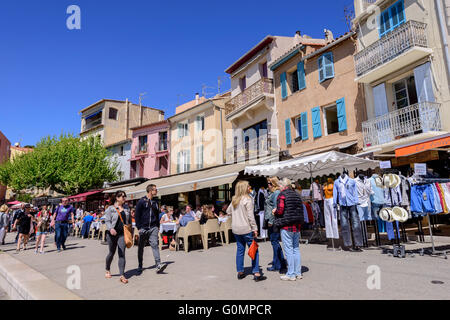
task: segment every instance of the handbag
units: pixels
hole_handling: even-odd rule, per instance
[[[131,248],[133,245],[133,239],[131,230],[131,226],[125,224],[121,215],[121,214],[117,208],[116,209],[117,213],[118,211],[119,217],[123,223],[124,233],[124,237],[125,243],[127,248]]]
[[[258,249],[258,245],[256,241],[254,239],[248,251],[248,254],[252,260],[255,260],[257,251]]]

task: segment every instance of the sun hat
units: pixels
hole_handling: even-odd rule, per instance
[[[384,221],[390,222],[394,221],[392,217],[393,213],[392,208],[386,207],[384,208],[382,208],[379,213],[380,218]]]
[[[392,215],[393,219],[398,221],[401,222],[406,222],[408,219],[408,213],[404,208],[400,207],[394,207],[392,210]]]
[[[400,177],[398,175],[394,174],[389,174],[390,183],[390,187],[392,188],[396,188],[399,184],[400,186],[401,181]]]
[[[375,185],[380,188],[381,188],[385,187],[383,185],[383,181],[381,177],[380,176],[376,176],[375,178],[374,176]]]

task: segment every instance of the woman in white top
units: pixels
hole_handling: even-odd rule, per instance
[[[230,205],[227,210],[227,214],[232,216],[232,231],[235,237],[237,245],[236,259],[237,277],[239,280],[245,278],[244,269],[244,257],[246,245],[250,247],[253,241],[257,237],[258,233],[254,213],[254,203],[250,195],[250,186],[248,181],[239,181],[236,186],[235,190],[235,194]],[[255,281],[261,281],[266,279],[266,277],[262,276],[259,271],[259,251],[258,249],[254,260],[252,260],[252,273],[253,271]]]

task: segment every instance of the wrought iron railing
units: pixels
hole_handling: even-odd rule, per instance
[[[225,105],[225,114],[227,115],[234,111],[239,109],[245,106],[249,103],[261,97],[265,94],[273,94],[274,92],[273,84],[273,80],[268,78],[263,78],[247,88],[241,93],[232,98]]]
[[[432,102],[421,102],[394,111],[382,116],[363,122],[362,126],[364,142],[365,147],[375,146],[408,136],[424,132],[433,131],[440,131],[442,127],[440,112],[441,104]]]
[[[142,144],[135,147],[135,154],[137,155],[142,154],[146,154],[148,151],[148,143],[146,144]]]
[[[427,47],[426,24],[416,21],[410,20],[382,37],[382,38],[356,54],[354,58],[357,78],[382,65],[392,60],[396,57],[405,52],[411,48],[416,46],[421,47]]]
[[[273,148],[275,147],[271,139],[276,139],[276,137],[269,134],[265,134],[257,138],[254,138],[243,143],[237,144],[232,147],[226,148],[226,158],[227,162],[235,162],[235,163],[248,160],[253,159],[264,157],[270,155],[274,150]]]

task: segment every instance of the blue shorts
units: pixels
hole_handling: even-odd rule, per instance
[[[49,232],[36,232],[36,236],[45,235],[49,234],[47,233]]]

